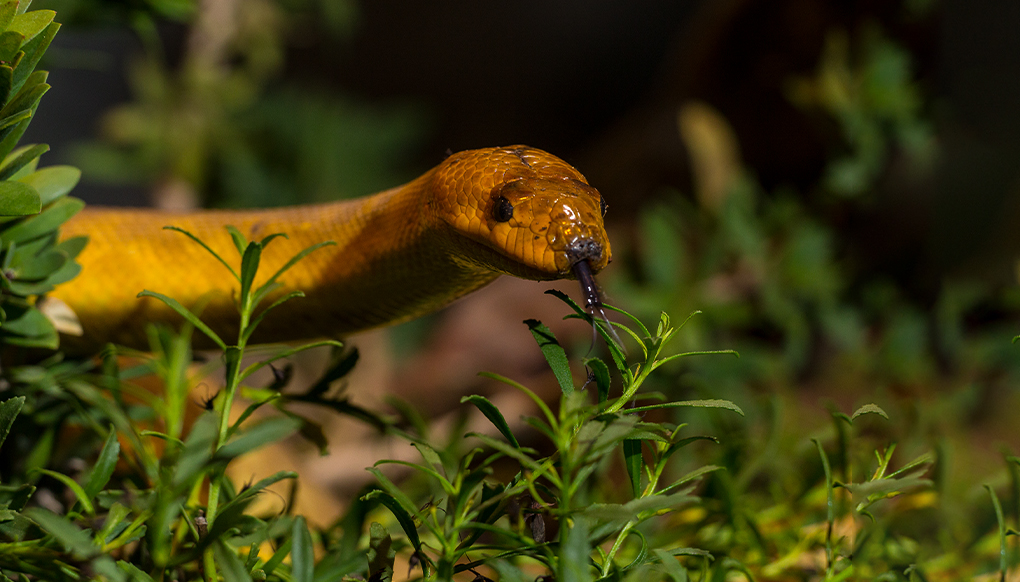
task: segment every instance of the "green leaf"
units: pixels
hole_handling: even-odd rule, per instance
[[[653,549],[652,552],[663,566],[666,574],[670,576],[672,582],[689,582],[688,572],[673,555],[666,551],[661,549]]]
[[[129,578],[132,582],[154,582],[154,580],[146,573],[130,563],[121,560],[117,562],[117,567],[119,568],[128,574]]]
[[[293,522],[291,529],[292,548],[291,553],[291,575],[293,582],[312,582],[314,570],[314,552],[310,533],[304,517],[299,515]]]
[[[49,150],[48,144],[36,144],[25,149],[11,159],[4,160],[4,164],[0,169],[0,180],[8,180],[24,167],[38,158]]]
[[[0,328],[0,330],[7,333],[19,335],[28,338],[48,338],[56,333],[52,323],[40,312],[36,309],[32,308],[25,311],[23,315],[15,319],[6,321]]]
[[[520,448],[519,443],[513,434],[503,415],[493,403],[483,396],[477,395],[462,397],[461,403],[467,402],[473,404],[515,448]]]
[[[239,300],[243,306],[250,299],[251,286],[256,276],[260,261],[262,248],[261,243],[253,242],[246,247],[241,263],[240,278],[240,291]]]
[[[220,261],[237,280],[240,281],[240,277],[230,264],[203,241],[188,231],[178,227],[170,225],[162,227],[165,228],[163,229],[176,231],[185,235],[201,246],[215,258]]]
[[[22,34],[26,39],[30,39],[36,36],[52,23],[56,13],[51,10],[37,10],[31,12],[25,13],[15,16],[7,29]]]
[[[57,251],[49,250],[36,257],[30,259],[25,263],[14,269],[15,278],[19,280],[37,281],[46,279],[61,269],[68,261],[68,257],[62,251]]]
[[[25,396],[20,396],[3,401],[0,405],[0,446],[2,446],[9,433],[14,422],[25,402]]]
[[[95,515],[95,510],[93,504],[81,486],[75,480],[68,476],[55,471],[40,468],[35,470],[58,480],[70,489],[75,495],[77,499],[82,505],[84,511],[90,515]]]
[[[66,518],[42,508],[34,507],[26,510],[23,514],[36,523],[44,530],[51,535],[78,559],[85,559],[98,553],[98,549],[92,543],[90,536]]]
[[[851,421],[856,420],[856,418],[864,414],[870,413],[879,415],[888,420],[889,418],[888,414],[881,408],[873,403],[869,403],[860,407],[851,415],[850,419]]]
[[[245,236],[233,225],[228,225],[225,227],[231,236],[236,248],[237,248],[239,256],[244,256],[245,250],[248,245],[248,242]]]
[[[219,570],[223,574],[224,582],[251,582],[251,577],[248,571],[244,568],[244,564],[241,560],[236,551],[221,540],[217,540],[214,546],[215,563]]]
[[[16,31],[6,30],[0,34],[0,63],[11,64],[14,60],[21,46],[25,39],[24,35]],[[0,8],[1,13],[6,6]]]
[[[224,341],[194,314],[183,306],[176,300],[165,295],[150,291],[144,290],[136,296],[139,297],[153,297],[163,302],[196,328],[204,333],[217,344],[220,348],[225,350],[227,346]]]
[[[294,419],[285,417],[278,417],[263,421],[242,432],[235,438],[220,448],[216,454],[216,458],[231,459],[270,443],[278,441],[295,432],[300,428],[300,422]]]
[[[734,411],[743,416],[744,414],[741,408],[731,401],[718,399],[706,399],[704,400],[697,400],[670,402],[645,406],[625,409],[625,413],[634,413],[660,409],[683,407],[714,408],[720,408]]]
[[[4,130],[10,131],[13,126],[32,118],[34,112],[30,109],[26,109],[8,116],[0,120],[0,134],[1,136]]]
[[[16,14],[19,3],[15,0],[9,0],[0,4],[0,30],[7,30],[11,25]]]
[[[629,477],[633,495],[636,499],[641,493],[641,481],[642,469],[644,465],[642,455],[642,441],[637,439],[627,439],[623,441],[623,451],[626,469]]]
[[[335,241],[329,240],[311,246],[301,251],[294,256],[260,287],[256,292],[256,298],[260,298],[264,294],[263,290],[275,283],[278,278],[295,264],[317,249],[327,246],[332,246],[336,245]]]
[[[584,360],[584,365],[591,371],[596,383],[598,395],[598,402],[601,404],[608,401],[611,379],[609,370],[607,364],[597,357]]]
[[[275,301],[270,305],[259,313],[256,317],[251,320],[241,336],[246,343],[250,337],[267,314],[272,310],[290,299],[304,297],[304,293],[300,291],[293,291]]]
[[[590,524],[588,519],[577,515],[573,520],[573,525],[567,532],[564,545],[561,549],[558,561],[557,574],[556,578],[557,582],[588,582],[593,580],[590,556],[593,548],[589,539]],[[565,523],[560,527],[569,527]]]
[[[44,168],[22,177],[17,180],[34,188],[40,197],[44,206],[69,193],[79,182],[81,175],[81,171],[75,167],[63,165],[57,165]]]
[[[111,426],[109,430],[109,434],[97,460],[84,486],[84,491],[89,499],[94,499],[110,480],[116,467],[120,454],[120,445],[117,439],[116,430]]]
[[[24,56],[14,70],[12,91],[18,91],[33,72],[35,68],[60,28],[60,24],[51,22],[45,29],[23,45],[20,49],[24,52]],[[25,15],[27,16],[48,11],[33,11]]]
[[[13,66],[0,64],[0,103],[7,103],[11,95],[11,89],[13,85]],[[0,138],[6,139],[5,133],[9,133],[6,127],[0,134]],[[10,117],[11,113],[6,111],[8,107],[4,107],[3,112],[4,117]],[[30,118],[32,110],[28,108]],[[1,149],[0,153],[6,154]],[[23,120],[22,124],[26,123]]]
[[[37,215],[16,224],[0,234],[0,240],[5,245],[13,242],[20,244],[41,236],[54,232],[58,227],[80,211],[84,206],[84,202],[76,198],[66,197],[58,200]]]
[[[574,390],[573,380],[569,365],[568,359],[565,352],[547,326],[534,319],[529,319],[524,321],[533,335],[556,378],[564,394],[571,394]]]
[[[395,550],[392,546],[392,541],[388,533],[382,525],[373,521],[370,525],[370,535],[369,548],[366,554],[369,563],[368,578],[370,582],[391,582],[393,577]],[[425,567],[423,563],[423,571]]]
[[[377,500],[391,511],[404,531],[408,539],[417,552],[421,552],[421,542],[414,521],[411,516],[393,496],[383,491],[375,490],[366,495],[362,499],[366,500],[373,499]],[[423,576],[427,577],[426,565],[422,559],[421,564]]]

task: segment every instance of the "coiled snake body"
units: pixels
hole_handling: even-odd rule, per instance
[[[214,257],[181,234],[161,228],[170,224],[192,232],[228,260],[237,260],[237,251],[224,225],[233,225],[252,241],[280,231],[289,237],[276,239],[264,249],[257,286],[303,248],[331,239],[338,244],[316,250],[281,277],[284,284],[269,300],[299,289],[307,296],[286,302],[266,318],[253,337],[254,342],[286,341],[318,337],[334,337],[423,315],[506,274],[533,280],[580,278],[589,295],[595,293],[591,277],[610,262],[611,252],[602,221],[605,202],[576,169],[546,152],[523,146],[462,151],[406,185],[360,199],[327,204],[274,209],[237,211],[211,210],[181,213],[152,210],[88,207],[61,229],[64,237],[86,235],[91,239],[78,259],[83,268],[80,275],[51,294],[67,303],[79,317],[85,335],[70,339],[73,345],[94,348],[110,342],[146,349],[145,323],[155,321],[178,323],[181,319],[157,299],[136,297],[143,288],[165,294],[190,307],[205,304],[200,317],[227,342],[237,337],[236,282]]]

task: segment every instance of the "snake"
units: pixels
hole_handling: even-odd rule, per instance
[[[540,149],[519,145],[456,152],[409,183],[362,198],[319,204],[248,210],[210,209],[180,212],[155,209],[88,206],[61,227],[61,238],[88,236],[88,242],[78,257],[81,274],[50,294],[71,308],[81,325],[80,336],[62,335],[62,344],[77,350],[98,350],[108,342],[142,350],[151,349],[148,323],[181,324],[181,316],[160,300],[138,294],[145,289],[168,296],[198,313],[203,323],[227,342],[239,336],[238,281],[207,249],[166,226],[186,230],[223,258],[240,264],[241,257],[227,225],[233,226],[250,241],[284,233],[264,246],[255,285],[260,285],[302,250],[326,241],[336,243],[314,250],[282,275],[267,304],[300,290],[305,296],[283,302],[262,320],[249,343],[291,342],[317,338],[341,338],[360,331],[405,321],[433,312],[505,274],[535,281],[578,279],[588,309],[601,306],[594,276],[611,262],[611,249],[603,221],[607,202],[579,171],[563,160]],[[196,348],[214,347],[196,333]]]

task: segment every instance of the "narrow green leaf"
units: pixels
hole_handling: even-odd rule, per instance
[[[660,549],[653,549],[653,553],[662,565],[667,575],[671,577],[672,582],[689,582],[688,571],[679,562],[675,557],[667,551]]]
[[[421,542],[414,521],[411,516],[393,496],[383,491],[376,490],[365,495],[362,499],[366,500],[373,499],[377,500],[391,511],[404,531],[408,539],[417,552],[421,552]],[[421,564],[423,576],[427,576],[426,567],[423,560]]]
[[[91,515],[95,515],[95,509],[90,499],[81,486],[70,477],[58,472],[40,468],[35,470],[58,480],[70,489],[75,495],[78,501],[82,506],[85,512]]]
[[[580,516],[574,516],[572,527],[565,523],[560,527],[570,527],[565,537],[565,543],[560,550],[560,555],[557,563],[556,578],[557,582],[588,582],[592,580],[591,561],[592,545],[589,539],[590,525],[589,520]]]
[[[623,442],[623,450],[625,465],[630,481],[633,496],[636,498],[641,495],[641,481],[642,469],[644,465],[642,454],[642,441],[637,439],[625,439]]]
[[[266,573],[267,577],[273,573],[276,569],[290,553],[293,541],[293,538],[288,538],[275,552],[271,558],[264,563],[262,570]]]
[[[38,193],[44,206],[67,194],[76,186],[80,179],[81,171],[75,167],[63,165],[57,165],[44,168],[22,177],[17,180],[34,188]]]
[[[6,160],[4,164],[0,169],[0,180],[8,180],[24,167],[38,158],[49,150],[48,144],[36,144],[26,149],[12,159]]]
[[[52,86],[44,82],[35,82],[46,77],[45,71],[36,76],[28,78],[20,90],[14,88],[14,70],[11,74],[11,84],[9,88],[9,99],[0,111],[0,117],[4,118],[27,111],[33,115],[37,109],[40,100]],[[13,152],[21,153],[31,146],[25,146],[15,149],[14,144],[6,144],[11,146],[3,152],[3,160],[7,162]],[[21,137],[16,130],[11,130],[3,139],[13,138],[15,142]],[[9,127],[20,128],[27,127],[29,119]],[[3,77],[7,76],[4,71]]]
[[[136,296],[139,297],[152,297],[163,302],[196,328],[206,334],[216,345],[225,350],[227,346],[224,341],[194,314],[183,306],[176,300],[165,295],[150,291],[144,290]]]
[[[851,415],[850,420],[852,421],[861,415],[869,413],[876,414],[888,420],[889,418],[888,414],[881,408],[873,403],[869,403],[861,406]]]
[[[335,340],[324,340],[302,345],[287,349],[267,359],[251,364],[242,371],[240,375],[240,380],[242,381],[258,370],[277,360],[289,357],[297,353],[318,347],[327,346],[341,347],[342,343]]]
[[[222,574],[225,582],[251,582],[251,577],[237,553],[235,549],[229,546],[221,540],[216,540],[214,547],[215,562],[217,567]]]
[[[51,22],[47,27],[29,41],[22,45],[21,49],[25,55],[18,63],[14,71],[12,91],[18,91],[32,73],[60,28],[60,24]],[[25,16],[39,13],[44,11],[33,11]]]
[[[260,261],[262,248],[261,243],[253,242],[246,247],[241,263],[240,278],[240,292],[239,299],[242,305],[246,305],[250,299],[251,287],[257,273]]]
[[[13,85],[13,67],[7,64],[0,64],[0,103],[7,103],[11,95],[11,89]],[[6,112],[6,107],[2,110],[5,118],[13,113]],[[29,109],[30,117],[33,110]],[[1,131],[0,137],[5,137]],[[5,152],[0,152],[0,155],[5,155]],[[19,123],[26,123],[24,121]]]
[[[335,241],[329,240],[311,246],[301,251],[294,256],[271,277],[256,293],[261,296],[261,289],[274,284],[278,278],[295,264],[316,250],[326,246],[336,246]]]
[[[520,447],[519,443],[513,434],[507,422],[502,414],[495,405],[484,396],[476,395],[462,397],[461,403],[467,402],[473,404],[497,429],[510,444],[519,449]]]
[[[600,358],[590,358],[584,360],[584,364],[591,372],[594,377],[597,389],[599,405],[608,401],[611,379],[608,366]]]
[[[630,413],[645,412],[645,411],[669,408],[684,407],[713,408],[719,408],[731,410],[743,416],[744,414],[741,408],[731,401],[718,399],[706,399],[704,400],[697,400],[670,402],[645,406],[625,409],[625,412]]]
[[[193,234],[186,230],[172,225],[163,226],[164,229],[176,231],[185,235],[201,246],[222,264],[226,267],[229,272],[239,281],[241,280],[238,274],[228,262],[204,242]]]
[[[248,243],[246,238],[234,225],[227,225],[226,228],[231,236],[236,248],[237,248],[239,256],[243,257]]]
[[[270,443],[278,441],[295,432],[300,428],[300,422],[286,417],[276,417],[261,422],[239,433],[237,437],[220,448],[215,457],[225,459],[231,459]]]
[[[45,509],[35,507],[25,510],[24,515],[36,523],[44,530],[51,535],[78,559],[84,559],[96,554],[99,550],[92,543],[90,536],[66,518]]]
[[[564,349],[560,345],[548,327],[533,318],[524,321],[533,335],[556,378],[563,393],[568,395],[574,392],[573,381],[568,359]]]
[[[20,397],[11,398],[0,403],[0,448],[6,439],[17,416],[21,410],[25,402],[25,396],[18,396]]]
[[[103,448],[84,486],[84,493],[91,501],[106,486],[113,474],[120,455],[120,445],[117,439],[116,430],[111,426]]]
[[[300,291],[293,291],[277,300],[259,313],[255,318],[251,320],[241,336],[246,343],[252,334],[270,311],[289,300],[295,298],[305,297],[304,293]]]
[[[293,522],[291,530],[292,547],[291,556],[291,574],[293,582],[312,582],[314,570],[314,552],[310,532],[303,516],[298,516]]]
[[[119,568],[128,574],[129,578],[132,582],[155,582],[149,575],[132,564],[121,560],[116,563],[118,568]]]
[[[23,221],[9,228],[0,235],[0,240],[5,244],[12,242],[20,244],[41,236],[54,232],[58,227],[80,211],[84,206],[84,202],[76,198],[67,197],[58,200],[45,209],[39,214]]]

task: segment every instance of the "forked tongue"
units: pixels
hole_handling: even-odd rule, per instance
[[[594,320],[596,316],[601,318],[611,337],[626,355],[626,348],[605,313],[597,285],[588,260],[581,260],[573,264],[572,269],[577,279],[580,283],[585,302],[585,309],[593,319],[593,346],[597,337],[597,327]]]

